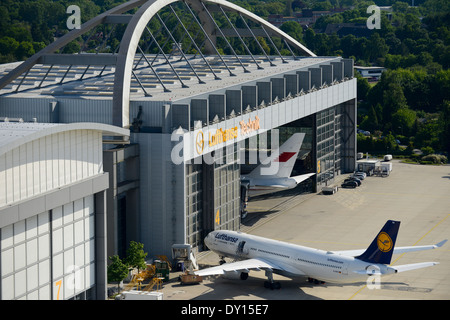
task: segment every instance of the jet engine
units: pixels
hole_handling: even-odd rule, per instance
[[[246,280],[248,277],[248,272],[238,271],[224,271],[223,278],[233,280]]]

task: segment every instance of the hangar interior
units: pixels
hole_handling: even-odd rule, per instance
[[[314,192],[333,181],[336,175],[354,170],[356,161],[356,80],[353,76],[353,60],[339,57],[318,57],[293,38],[250,12],[224,0],[154,1],[133,0],[105,12],[65,35],[27,61],[0,66],[0,116],[3,120],[30,123],[65,124],[88,123],[109,125],[128,131],[120,137],[103,137],[102,169],[109,174],[105,194],[107,247],[105,256],[124,255],[130,240],[142,242],[149,256],[164,254],[170,257],[172,244],[190,243],[196,252],[203,250],[203,239],[209,231],[217,229],[240,230],[240,176],[255,165],[249,161],[248,152],[262,135],[271,136],[273,130],[278,129],[279,146],[295,132],[305,132],[306,136],[293,174],[316,172],[315,176],[302,186],[305,192]],[[79,54],[63,54],[64,47],[79,37],[85,42]],[[83,51],[84,46],[102,30],[107,30],[96,49]],[[104,48],[116,29],[120,30],[121,44],[109,51]],[[129,135],[129,142],[121,138]]]

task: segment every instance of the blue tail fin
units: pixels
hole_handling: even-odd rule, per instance
[[[396,239],[400,224],[400,221],[388,220],[366,251],[361,255],[354,258],[356,258],[363,261],[373,263],[390,264]]]

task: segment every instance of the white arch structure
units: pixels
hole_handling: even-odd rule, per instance
[[[265,31],[282,38],[296,49],[308,56],[316,57],[316,55],[296,40],[290,36],[258,16],[236,5],[225,0],[132,0],[105,12],[83,24],[79,29],[75,29],[70,32],[31,57],[9,73],[0,80],[0,89],[21,75],[27,72],[37,63],[45,63],[47,57],[63,47],[73,40],[99,25],[107,22],[107,18],[114,18],[135,8],[140,7],[129,20],[124,34],[121,40],[119,54],[113,54],[108,63],[116,66],[113,96],[113,124],[122,127],[129,127],[129,108],[130,90],[133,68],[133,64],[140,39],[151,19],[163,8],[177,2],[183,2],[191,7],[198,14],[201,21],[205,24],[205,17],[202,11],[203,3],[217,5],[230,11],[236,12],[250,20],[259,23]],[[206,23],[205,28],[208,33],[212,31],[211,24]],[[79,59],[89,65],[88,59]],[[84,58],[73,55],[72,59]],[[100,58],[95,63],[100,64]],[[69,61],[62,57],[62,61]],[[59,61],[53,57],[53,61]]]

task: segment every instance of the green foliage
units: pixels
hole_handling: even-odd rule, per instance
[[[108,258],[111,260],[111,264],[108,266],[107,271],[108,282],[118,282],[118,288],[120,282],[125,279],[128,275],[129,270],[127,265],[123,263],[123,261],[119,258],[118,254]]]
[[[357,89],[358,99],[362,100],[366,99],[367,95],[371,88],[369,83],[367,79],[362,77],[358,71],[355,71],[355,76],[357,79]]]
[[[358,152],[365,152],[378,153],[382,154],[391,153],[396,154],[399,150],[398,144],[396,143],[395,138],[392,134],[389,134],[384,137],[380,138],[376,138],[372,136],[365,136],[362,134],[357,134],[357,144]]]
[[[356,74],[360,109],[358,113],[360,128],[385,133],[386,138],[357,137],[363,146],[383,150],[397,147],[391,143],[391,137],[402,135],[402,143],[407,145],[406,153],[415,148],[430,148],[438,152],[450,152],[450,2],[446,0],[417,0],[415,8],[409,7],[409,1],[385,0],[363,1],[347,0],[230,0],[234,3],[265,19],[271,14],[290,15],[305,9],[324,10],[340,7],[353,8],[343,12],[320,17],[315,24],[305,30],[293,21],[281,25],[282,30],[305,45],[319,56],[340,56],[354,59],[357,64],[369,66],[374,65],[384,66],[387,70],[375,86]],[[20,1],[2,0],[0,4],[0,63],[22,60],[34,54],[68,31],[66,25],[68,6],[74,4],[80,6],[82,23],[127,0],[24,0]],[[329,35],[322,32],[329,23],[365,23],[369,15],[366,11],[370,4],[393,7],[393,13],[381,12],[381,30],[371,30],[369,37],[358,37],[351,34],[340,37],[335,34]],[[91,37],[89,42],[83,45],[87,37],[76,39],[60,50],[65,53],[74,53],[83,50],[90,52],[112,52],[117,48],[126,25],[118,25],[112,31],[110,26],[101,27],[104,34],[113,31],[110,38],[101,49],[102,38]],[[168,18],[167,23],[175,38],[180,39],[184,36],[181,28],[174,29],[178,20],[167,10],[161,13],[162,20]],[[238,54],[247,54],[239,39],[229,38]],[[257,39],[268,54],[277,54],[264,38]],[[189,53],[196,53],[187,36],[180,40]],[[230,12],[230,18],[238,28],[245,28],[238,15]],[[262,53],[256,41],[248,41],[248,46],[252,52]],[[149,24],[150,30],[158,30],[161,24],[154,18]],[[220,36],[217,41],[223,45],[218,52],[231,54]],[[162,32],[157,35],[158,42],[164,44],[168,34]],[[217,20],[220,27],[229,28],[228,22],[223,18]],[[279,52],[290,56],[290,51],[282,48]],[[164,49],[167,53],[172,48],[169,41]],[[274,39],[278,47],[283,47],[279,38]],[[174,9],[179,12],[181,6],[175,2]],[[200,44],[204,39],[202,33],[198,31]],[[143,46],[148,39],[141,40]]]
[[[301,41],[303,37],[303,30],[299,23],[292,21],[290,21],[285,23],[279,28],[283,31],[295,39],[299,41]]]
[[[144,245],[141,243],[133,241],[130,241],[130,244],[128,249],[127,250],[127,256],[125,260],[126,262],[130,267],[137,268],[138,270],[147,268],[146,267],[145,259],[147,255],[147,253],[143,251]]]
[[[126,256],[123,260],[117,255],[110,257],[111,263],[108,267],[107,271],[108,275],[108,282],[119,282],[125,279],[128,275],[130,268],[137,268],[139,273],[139,269],[143,269],[147,268],[145,260],[147,253],[143,251],[144,246],[143,244],[135,241],[130,241],[129,248],[127,249]]]
[[[405,135],[410,136],[413,132],[415,122],[416,118],[416,112],[407,108],[402,108],[393,114],[392,119],[392,127],[395,128],[400,129],[395,131],[399,131],[403,134],[401,135]]]
[[[434,164],[446,164],[448,160],[446,156],[442,155],[434,154],[431,154],[431,153],[427,155],[422,157],[421,160],[422,161],[428,161]]]

